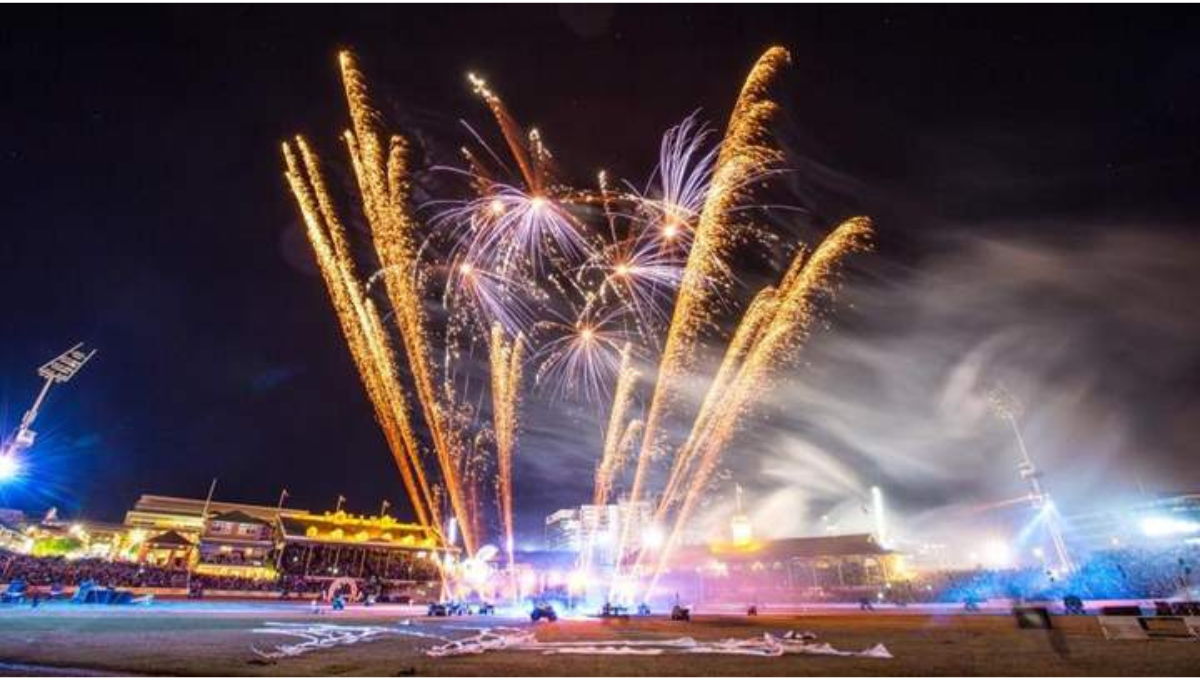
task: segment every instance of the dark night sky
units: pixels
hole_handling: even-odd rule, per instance
[[[471,68],[486,74],[521,118],[545,131],[559,160],[585,179],[600,165],[632,179],[649,174],[659,133],[697,108],[721,123],[748,67],[767,45],[783,44],[796,61],[784,84],[786,119],[798,148],[832,178],[839,197],[811,204],[817,222],[856,213],[873,213],[882,229],[875,279],[916,270],[945,253],[937,235],[1028,237],[1069,251],[1116,231],[1128,237],[1117,254],[1139,251],[1142,234],[1176,255],[1195,254],[1200,128],[1200,18],[1191,7],[619,7],[613,10],[545,7],[9,7],[0,11],[0,339],[0,416],[8,431],[38,387],[31,369],[79,338],[100,348],[100,355],[74,383],[53,393],[39,424],[36,479],[5,491],[4,504],[117,519],[141,492],[201,496],[215,475],[222,498],[271,503],[286,484],[296,505],[323,509],[341,492],[363,513],[400,496],[398,479],[344,348],[281,175],[278,144],[288,134],[304,132],[332,157],[345,117],[336,70],[336,50],[352,46],[398,122],[450,148],[463,141],[455,120],[488,121],[462,77]],[[1194,434],[1200,434],[1196,353],[1141,371],[1130,355],[1194,343],[1193,326],[1167,331],[1149,324],[1141,334],[1096,327],[1084,337],[1121,335],[1120,345],[1099,352],[1131,412],[1127,446],[1144,459],[1139,474],[1197,489]],[[1191,315],[1196,289],[1157,259],[1145,265],[1159,297],[1136,303]],[[524,485],[522,506],[543,510],[569,500]]]

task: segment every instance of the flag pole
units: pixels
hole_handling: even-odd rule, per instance
[[[214,477],[211,482],[201,514],[201,522],[196,549],[197,553],[197,561],[199,560],[200,546],[203,540],[203,536],[206,530],[208,512],[218,479]],[[190,596],[193,571],[193,566],[190,559],[188,563],[185,592]]]
[[[281,513],[284,501],[288,495],[287,488],[282,488],[280,494],[276,510],[276,522],[281,538],[285,536],[282,524]],[[278,574],[281,570],[281,565],[283,554],[283,549],[286,545],[286,541],[281,541],[281,546],[277,548],[277,553],[275,563],[275,569]]]

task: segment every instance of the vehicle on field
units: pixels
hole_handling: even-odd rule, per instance
[[[547,602],[536,603],[531,612],[530,617],[532,622],[537,622],[541,620],[546,620],[552,622],[557,621],[557,613],[553,605]]]

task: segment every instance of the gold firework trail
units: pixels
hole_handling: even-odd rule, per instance
[[[306,227],[306,233],[314,251],[350,351],[401,475],[418,520],[427,524],[431,518],[436,522],[436,510],[419,461],[415,438],[412,434],[405,397],[392,369],[394,359],[384,336],[378,328],[378,318],[370,301],[363,296],[345,240],[345,231],[333,208],[321,176],[317,158],[301,137],[294,140],[301,159],[287,142],[282,146],[287,170],[285,175],[300,208]]]
[[[623,451],[622,443],[628,430],[627,415],[632,403],[639,374],[632,364],[632,347],[628,342],[622,350],[616,385],[612,399],[609,419],[605,435],[601,459],[596,475],[593,504],[600,506],[606,505],[611,487],[612,478]]]
[[[542,149],[536,131],[531,132],[530,141],[534,143],[534,158],[526,148],[525,136],[520,125],[509,112],[500,97],[487,87],[486,82],[474,74],[467,75],[475,93],[481,97],[490,109],[513,156],[517,163],[521,174],[532,194],[539,194],[543,188],[540,166],[542,162],[539,156]]]
[[[602,171],[596,192],[581,192],[555,184],[554,160],[537,130],[524,131],[486,82],[470,74],[470,82],[497,122],[525,186],[503,183],[468,149],[463,150],[475,196],[438,214],[428,234],[420,233],[410,206],[408,151],[404,137],[385,135],[353,56],[342,52],[340,62],[352,126],[343,134],[380,269],[364,287],[357,275],[344,224],[339,220],[316,157],[301,137],[283,146],[288,178],[351,354],[420,521],[440,525],[444,501],[457,521],[467,553],[475,553],[484,531],[480,481],[489,471],[486,439],[494,438],[496,463],[495,493],[511,562],[514,526],[513,472],[526,342],[513,322],[526,295],[509,297],[510,288],[528,291],[528,300],[556,314],[582,297],[584,314],[558,324],[534,323],[532,329],[555,327],[562,331],[540,347],[538,376],[564,387],[580,382],[608,389],[611,371],[617,375],[595,477],[594,504],[609,504],[617,477],[634,457],[630,502],[646,497],[650,465],[659,455],[670,454],[669,474],[653,515],[657,525],[671,522],[666,549],[657,553],[656,579],[739,427],[809,334],[819,295],[829,290],[838,264],[847,254],[866,247],[872,230],[867,219],[855,218],[838,227],[812,254],[798,253],[776,286],[762,289],[745,309],[685,437],[666,427],[684,418],[683,385],[699,364],[700,346],[732,286],[730,260],[737,245],[766,233],[742,218],[751,189],[783,161],[768,128],[778,109],[767,90],[791,57],[778,46],[762,54],[745,80],[718,149],[706,151],[687,123],[666,133],[660,164],[664,198],[649,198],[636,190],[614,191]],[[605,282],[636,270],[648,281],[651,264],[665,291],[664,304],[678,287],[670,317],[639,324],[639,343],[660,346],[654,330],[669,321],[645,420],[632,419],[641,379],[633,365],[634,346],[623,341],[638,306],[617,290],[605,297]],[[429,279],[449,270],[444,264],[425,267],[426,247],[439,248],[438,224],[453,226],[449,262],[456,271],[499,272],[471,292],[481,309],[448,316],[443,367],[434,367],[432,326],[423,306]],[[488,342],[492,427],[477,422],[478,406],[468,402],[472,382],[455,379],[462,341]],[[409,395],[396,363],[399,355],[367,290],[376,278],[383,280],[412,378]],[[440,474],[424,469],[414,410],[426,427]],[[618,530],[618,570],[627,568],[623,558],[629,525]],[[604,218],[612,243],[606,245],[602,227],[589,230],[582,220]],[[687,238],[666,231],[685,213]],[[632,569],[640,575],[641,551]]]
[[[359,188],[363,211],[370,225],[375,249],[383,271],[385,286],[396,317],[424,419],[429,430],[453,514],[459,521],[464,545],[469,553],[475,550],[475,537],[456,462],[461,459],[463,444],[455,429],[448,427],[453,394],[447,386],[444,395],[438,392],[431,369],[429,339],[420,286],[415,227],[407,211],[408,197],[406,146],[402,137],[391,136],[385,150],[365,82],[350,52],[342,52],[339,57],[353,129],[343,134]],[[306,222],[311,241],[342,322],[344,332],[387,437],[403,446],[403,457],[393,445],[396,461],[405,461],[401,474],[422,520],[440,522],[440,514],[420,466],[418,445],[409,418],[407,404],[394,371],[394,356],[377,313],[362,293],[345,239],[345,231],[335,213],[316,160],[302,139],[296,140],[305,164],[303,173],[288,144],[284,149],[289,181]]]
[[[497,487],[502,521],[506,539],[505,548],[511,561],[514,535],[512,463],[519,421],[518,417],[525,348],[524,338],[520,333],[510,341],[506,336],[503,326],[498,323],[492,325],[489,347],[494,431],[496,443],[498,475]]]
[[[429,336],[422,295],[416,276],[419,271],[415,225],[408,213],[407,146],[403,137],[393,135],[389,140],[386,158],[378,129],[377,117],[371,106],[365,81],[350,52],[341,52],[340,59],[353,130],[345,134],[381,268],[394,273],[384,277],[385,288],[394,310],[426,425],[429,429],[453,513],[457,517],[466,551],[473,554],[477,546],[468,507],[455,461],[462,456],[463,443],[456,429],[449,426],[449,412],[454,399],[448,387],[445,395],[439,394],[430,362]]]
[[[706,431],[699,441],[702,447],[665,547],[661,553],[649,588],[652,590],[699,499],[717,466],[725,446],[735,433],[758,396],[768,391],[779,370],[790,362],[808,335],[810,326],[816,315],[817,295],[830,290],[837,265],[849,254],[869,248],[872,229],[870,219],[857,216],[841,224],[819,245],[810,258],[789,268],[777,294],[775,308],[770,318],[754,322],[763,324],[737,371],[737,376],[723,392],[715,397],[717,405],[705,426]],[[796,259],[805,257],[802,251]]]
[[[440,510],[432,501],[420,456],[420,448],[412,426],[409,406],[395,369],[395,353],[373,302],[361,292],[364,287],[358,282],[344,227],[339,219],[321,173],[318,159],[303,138],[297,137],[296,143],[299,150],[322,216],[329,226],[327,231],[345,285],[358,316],[373,359],[378,383],[389,406],[388,411],[393,414],[393,426],[397,428],[407,454],[409,474],[414,478],[411,482],[405,475],[405,486],[418,488],[428,512],[418,511],[418,518],[432,518],[435,525],[440,527]]]
[[[772,319],[778,306],[776,288],[768,286],[760,291],[752,301],[735,331],[717,373],[706,394],[688,438],[675,458],[656,516],[659,521],[669,508],[678,490],[678,486],[686,477],[686,473],[699,444],[707,434],[713,416],[746,356],[761,335],[764,328]],[[795,258],[794,262],[803,262],[802,253]]]
[[[781,47],[771,47],[759,58],[743,85],[721,146],[684,270],[647,415],[631,492],[631,502],[637,502],[642,494],[649,462],[659,444],[659,425],[664,413],[674,402],[678,379],[690,366],[700,331],[711,321],[716,295],[728,285],[728,269],[725,259],[741,237],[733,212],[746,192],[746,184],[781,159],[781,153],[770,144],[768,124],[779,107],[768,96],[768,89],[778,73],[790,60],[789,52]]]

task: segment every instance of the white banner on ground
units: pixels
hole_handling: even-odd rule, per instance
[[[275,659],[298,656],[307,652],[342,645],[351,645],[378,637],[385,634],[395,632],[394,629],[377,626],[356,626],[325,624],[265,622],[264,627],[251,630],[255,633],[280,635],[300,638],[305,641],[299,643],[279,645],[272,651],[263,651],[251,645],[251,651],[264,658]]]
[[[814,635],[791,632],[778,636],[767,633],[760,637],[741,639],[727,639],[701,642],[689,637],[660,640],[587,640],[564,642],[539,642],[531,631],[514,629],[497,628],[482,630],[476,635],[455,640],[429,649],[426,654],[433,657],[469,655],[501,650],[537,652],[546,655],[651,655],[674,654],[715,654],[775,657],[786,655],[812,655],[877,658],[893,658],[883,643],[861,651],[848,651],[838,650],[828,643],[817,642]]]

